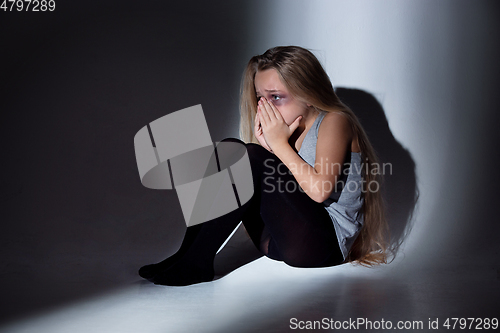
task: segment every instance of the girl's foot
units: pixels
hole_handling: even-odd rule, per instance
[[[145,265],[139,269],[139,275],[145,279],[149,280],[162,271],[168,268],[172,265],[176,263],[189,249],[196,238],[202,226],[201,224],[193,226],[187,228],[183,241],[180,248],[176,253],[164,260],[160,262],[155,264]]]
[[[178,258],[177,258],[176,254],[175,254],[170,257],[160,262],[155,264],[151,264],[143,266],[139,269],[139,274],[142,278],[150,280],[151,279],[156,275],[164,270],[168,268],[176,262]]]
[[[205,267],[200,267],[194,262],[189,262],[181,261],[162,271],[149,280],[155,284],[173,286],[185,286],[193,284],[212,281],[214,278],[213,262]]]

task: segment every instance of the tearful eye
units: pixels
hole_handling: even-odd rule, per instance
[[[277,95],[272,95],[272,99],[275,101],[278,101],[282,99],[281,96]]]

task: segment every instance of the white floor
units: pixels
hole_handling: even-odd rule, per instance
[[[402,321],[407,325],[416,325],[421,322],[424,332],[428,330],[429,320],[440,319],[440,326],[448,316],[493,316],[498,308],[498,297],[500,289],[497,275],[463,270],[454,273],[446,269],[432,272],[414,271],[397,262],[374,269],[348,265],[318,269],[295,269],[264,257],[214,282],[185,287],[157,286],[138,279],[125,288],[73,303],[35,316],[23,318],[0,327],[0,332],[48,332],[52,333],[83,332],[246,332],[286,332],[298,325],[306,325],[308,321],[321,321],[325,318],[340,321],[370,320],[374,326],[390,320],[393,326]],[[370,331],[362,322],[358,329]]]

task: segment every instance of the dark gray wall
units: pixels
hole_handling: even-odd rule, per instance
[[[245,43],[252,38],[245,28],[248,2],[150,1],[66,2],[58,1],[55,12],[35,13],[0,12],[1,53],[0,106],[2,116],[1,145],[2,156],[0,196],[1,227],[0,236],[2,306],[0,320],[119,286],[139,279],[136,272],[140,265],[159,260],[176,249],[186,228],[175,192],[148,190],[141,185],[136,165],[133,141],[134,134],[146,124],[168,113],[202,103],[213,141],[238,134],[238,96],[240,77],[248,57]]]

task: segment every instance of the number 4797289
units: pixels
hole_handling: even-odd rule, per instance
[[[55,0],[48,0],[50,1],[44,0],[3,0],[3,1],[0,7],[0,10],[7,11],[30,11],[37,12],[54,11],[56,6]]]

